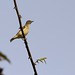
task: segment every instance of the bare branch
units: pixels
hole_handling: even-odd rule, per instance
[[[28,46],[27,39],[26,41],[25,36],[22,28],[21,15],[19,13],[17,5],[16,0],[12,0],[14,1],[14,6],[16,7],[14,7],[16,11],[18,17],[20,28],[21,29],[24,40],[24,42],[28,55],[32,65],[34,71],[34,75],[38,75],[36,69],[34,62],[32,58],[32,56]]]

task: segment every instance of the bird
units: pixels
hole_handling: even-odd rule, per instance
[[[30,26],[32,22],[35,22],[31,20],[27,20],[25,24],[22,28],[25,36],[29,33]],[[20,30],[19,30],[16,35],[12,38],[10,40],[11,43],[14,39],[16,39],[22,38],[23,39],[22,31]],[[20,28],[19,27],[19,29],[20,29]]]

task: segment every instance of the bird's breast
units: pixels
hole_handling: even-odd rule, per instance
[[[29,27],[25,27],[23,30],[24,34],[27,35],[29,31]]]

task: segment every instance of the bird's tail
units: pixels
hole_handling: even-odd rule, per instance
[[[11,42],[15,39],[17,39],[17,37],[15,35],[14,37],[10,39],[10,43]]]
[[[13,38],[11,38],[10,41],[11,42],[15,39]]]

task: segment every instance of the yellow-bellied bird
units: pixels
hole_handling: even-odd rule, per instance
[[[29,20],[27,21],[26,21],[25,25],[21,28],[23,28],[24,35],[26,36],[27,35],[29,31],[30,25],[33,21]],[[15,39],[23,38],[22,31],[20,29],[17,34],[12,38],[10,39],[10,43],[11,42]]]

